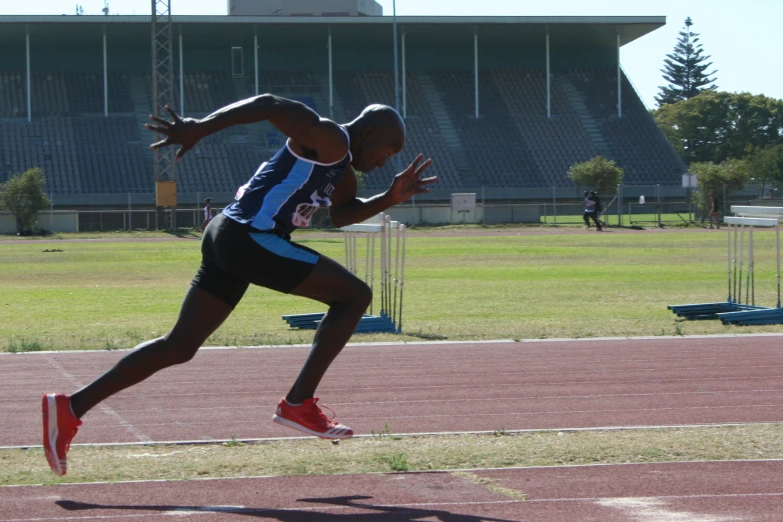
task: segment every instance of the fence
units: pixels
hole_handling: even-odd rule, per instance
[[[179,195],[180,207],[175,209],[155,209],[154,197],[149,194],[112,194],[108,195],[77,195],[82,204],[74,204],[75,197],[54,196],[50,210],[39,213],[38,228],[55,232],[78,231],[151,230],[200,227],[203,217],[203,194]],[[476,190],[476,205],[472,211],[456,211],[448,202],[417,198],[387,210],[393,219],[412,226],[458,224],[542,224],[560,226],[583,225],[584,201],[576,195],[576,190],[553,189],[548,199],[501,198],[499,193],[488,198],[484,189]],[[699,222],[703,217],[683,189],[675,187],[645,186],[620,186],[616,195],[602,197],[604,209],[602,219],[610,226],[660,226]],[[721,197],[722,206],[759,204],[767,206],[783,205],[783,201],[759,200],[754,189],[747,194],[736,195],[727,201]],[[327,211],[321,210],[312,219],[312,228],[327,228],[331,226]],[[0,213],[0,233],[16,233],[15,223],[9,215]],[[220,211],[221,207],[231,201],[233,194],[212,194],[214,213]],[[519,195],[509,188],[508,195]]]
[[[199,228],[203,220],[203,209],[194,207],[189,209],[166,209],[159,211],[155,209],[131,210],[95,210],[77,211],[78,217],[79,231],[89,232],[94,231],[125,230],[170,230],[180,228]]]

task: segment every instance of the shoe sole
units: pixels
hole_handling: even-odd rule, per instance
[[[56,449],[57,439],[59,435],[58,424],[57,406],[55,396],[46,394],[43,398],[42,403],[42,412],[44,427],[44,449],[48,464],[54,473],[58,476],[64,476],[66,472],[66,466],[65,459],[60,459]]]
[[[325,433],[312,430],[295,422],[284,418],[274,413],[272,421],[276,423],[320,438],[332,440],[344,440],[352,437],[353,435],[352,431],[348,428],[333,428]],[[332,435],[328,433],[333,432]]]

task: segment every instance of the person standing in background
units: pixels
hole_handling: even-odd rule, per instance
[[[583,215],[583,219],[585,223],[585,227],[584,228],[588,229],[591,227],[590,222],[591,218],[595,223],[598,231],[602,230],[601,224],[598,220],[596,208],[596,202],[594,198],[588,191],[584,191],[583,195],[584,199],[585,210]]]
[[[708,214],[709,224],[709,229],[713,229],[713,216],[715,219],[717,229],[720,229],[720,215],[718,198],[717,198],[715,190],[711,190],[709,194],[709,198],[710,202],[709,207],[710,209]]]
[[[606,223],[601,218],[604,210],[601,203],[599,195],[596,191],[591,191],[590,196],[593,200],[595,205],[595,209],[598,228],[598,232],[602,230],[602,227],[606,226]]]
[[[211,198],[207,198],[203,201],[204,207],[203,211],[204,215],[204,219],[201,225],[201,230],[205,230],[207,226],[213,218],[212,211],[211,202]]]

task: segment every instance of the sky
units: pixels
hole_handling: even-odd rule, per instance
[[[535,2],[526,0],[396,0],[396,11],[399,16],[666,16],[667,25],[623,47],[621,53],[621,63],[643,101],[650,109],[656,106],[654,99],[664,81],[660,72],[666,54],[671,53],[686,17],[690,16],[694,23],[691,30],[699,34],[706,55],[711,56],[719,90],[757,94],[783,99],[783,69],[779,65],[783,59],[783,35],[779,26],[783,16],[783,0],[664,0],[648,1],[608,0],[589,2],[582,0],[561,0],[557,2]],[[77,3],[82,6],[85,14],[100,15],[105,0],[37,0],[32,4],[2,0],[0,14],[7,15],[30,14],[73,14]],[[226,14],[227,0],[170,0],[173,15]],[[109,0],[110,14],[147,14],[150,10],[150,0]],[[384,7],[384,15],[392,15],[393,0],[376,0]]]

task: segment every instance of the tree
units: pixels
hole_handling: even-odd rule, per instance
[[[601,156],[597,156],[589,160],[572,165],[569,169],[568,176],[579,187],[591,187],[595,190],[603,194],[611,194],[616,192],[617,185],[621,183],[624,173],[623,169],[617,166],[615,162],[607,159]]]
[[[693,98],[705,90],[716,90],[715,78],[709,78],[718,71],[704,72],[712,66],[712,62],[705,63],[711,56],[703,56],[702,44],[698,40],[699,33],[691,32],[690,27],[694,24],[689,16],[685,21],[685,29],[679,33],[679,38],[673,52],[664,60],[663,77],[670,85],[660,87],[661,93],[655,98],[659,106]]]
[[[764,148],[755,148],[747,155],[747,166],[748,174],[752,181],[756,183],[759,189],[759,197],[763,198],[764,194],[767,189],[772,189],[778,182],[783,181],[783,145],[777,145]]]
[[[705,216],[709,210],[709,192],[714,189],[719,198],[723,198],[723,188],[725,184],[727,192],[741,190],[748,181],[748,166],[745,160],[729,159],[719,164],[708,162],[699,162],[691,164],[690,171],[697,175],[697,185],[699,189],[695,197],[695,203]],[[725,203],[721,201],[721,206]]]
[[[661,106],[653,112],[655,120],[688,165],[694,162],[710,162],[719,163],[729,158],[743,159],[752,151],[783,143],[783,100],[745,93],[737,93],[706,91],[691,99]]]
[[[4,183],[0,185],[0,208],[7,210],[14,216],[18,233],[33,229],[37,224],[37,213],[50,205],[50,201],[44,190],[45,179],[43,171],[38,168],[32,168],[21,174],[16,174],[12,176]]]

